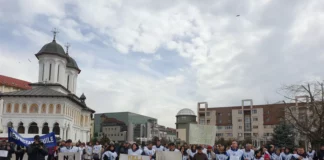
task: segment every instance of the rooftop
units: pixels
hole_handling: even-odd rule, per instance
[[[27,90],[31,89],[31,86],[29,86],[30,82],[14,78],[2,75],[0,75],[0,85],[4,85],[12,87],[15,87],[20,89]]]
[[[196,115],[192,110],[188,108],[183,108],[185,109],[181,109],[177,114],[177,116],[181,116],[179,115],[184,116],[189,116],[187,115],[192,116],[196,116]]]

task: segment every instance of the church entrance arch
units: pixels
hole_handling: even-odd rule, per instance
[[[37,123],[33,122],[31,123],[30,124],[30,125],[28,129],[28,134],[38,134],[39,133],[38,129],[39,130]]]

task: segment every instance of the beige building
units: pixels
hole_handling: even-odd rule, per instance
[[[254,105],[252,100],[242,100],[242,106],[218,107],[209,108],[207,102],[198,103],[198,120],[199,124],[216,125],[217,127],[216,139],[224,138],[225,140],[232,139],[242,141],[247,138],[251,138],[255,145],[259,146],[271,140],[271,136],[273,132],[273,128],[279,123],[285,115],[284,108],[287,104],[276,104]],[[249,105],[243,105],[248,101]],[[201,105],[205,105],[202,108]]]
[[[5,75],[0,75],[0,93],[12,92],[17,91],[23,90],[27,90],[31,89],[31,86],[29,86],[30,82],[25,81],[10,77],[4,76]]]

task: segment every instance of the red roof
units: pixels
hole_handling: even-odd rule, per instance
[[[21,89],[26,90],[32,89],[30,85],[29,87],[30,82],[25,81],[17,79],[14,78],[1,75],[0,76],[0,85],[4,85],[14,87]]]

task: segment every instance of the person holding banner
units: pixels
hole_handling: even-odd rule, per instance
[[[102,157],[102,160],[116,160],[118,155],[117,154],[115,151],[115,149],[114,145],[110,144],[112,145],[110,145],[107,147],[108,149],[109,150],[105,151]]]
[[[150,156],[150,160],[155,160],[155,150],[151,147],[154,147],[151,145],[153,145],[150,141],[147,146],[146,148],[145,146],[144,153],[145,155]]]
[[[0,146],[0,160],[10,160],[11,158],[11,156],[14,151],[14,150],[11,146],[7,144],[6,140],[3,140]]]
[[[46,147],[43,142],[40,141],[40,136],[38,135],[37,134],[34,138],[34,142],[28,146],[27,150],[28,156],[28,160],[45,160],[45,156],[49,155],[48,154],[47,148]]]
[[[143,155],[144,154],[142,150],[142,149],[139,148],[138,144],[134,143],[133,143],[131,147],[132,148],[128,150],[128,155]]]
[[[161,145],[161,141],[159,140],[157,140],[156,145],[153,146],[153,149],[156,151],[164,151],[165,149],[165,147]]]

